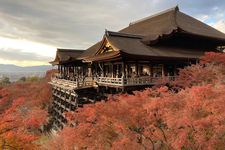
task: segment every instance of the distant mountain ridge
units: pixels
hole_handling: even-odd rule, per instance
[[[46,71],[51,69],[54,68],[50,65],[33,66],[31,66],[23,67],[10,64],[0,64],[0,72],[46,72]]]

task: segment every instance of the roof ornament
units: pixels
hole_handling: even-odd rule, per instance
[[[179,8],[178,3],[175,7],[175,11],[179,11]]]
[[[108,36],[109,36],[109,33],[107,29],[105,29],[105,35]]]

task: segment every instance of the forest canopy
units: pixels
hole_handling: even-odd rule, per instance
[[[153,88],[148,88],[142,91],[134,91],[132,95],[126,94],[110,95],[107,100],[103,100],[94,104],[88,104],[74,112],[65,113],[69,123],[57,135],[49,137],[43,142],[43,137],[42,128],[48,120],[48,108],[51,103],[51,89],[47,82],[50,80],[52,71],[48,72],[45,79],[32,82],[17,82],[0,88],[0,145],[2,149],[44,149],[51,150],[64,149],[68,150],[81,149],[107,149],[118,150],[127,149],[131,150],[142,149],[181,149],[185,150],[190,149],[201,149],[208,150],[215,149],[222,150],[225,146],[225,110],[224,106],[225,102],[225,53],[205,53],[198,64],[192,65],[180,70],[178,78],[174,81],[170,82],[165,79],[158,82],[158,85]],[[76,124],[76,127],[70,127],[71,122]]]
[[[192,149],[202,149],[206,150],[219,149],[224,149],[225,145],[225,110],[224,106],[225,102],[225,54],[221,53],[215,53],[211,52],[205,54],[200,60],[199,64],[192,65],[180,70],[178,78],[173,82],[160,82],[154,89],[148,88],[143,91],[133,91],[134,95],[123,94],[113,95],[106,101],[102,101],[97,103],[84,106],[84,108],[80,108],[75,112],[70,112],[65,114],[70,122],[76,123],[76,127],[67,126],[58,134],[60,135],[55,137],[43,148],[50,149],[66,149],[70,150],[75,149],[112,149],[119,150],[127,149],[131,150],[142,149],[150,149],[154,150],[159,149],[181,149],[185,150]]]

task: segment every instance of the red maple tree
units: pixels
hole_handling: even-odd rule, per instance
[[[129,149],[133,150],[140,149],[204,149],[208,150],[215,149],[223,149],[225,146],[225,112],[224,106],[225,102],[224,67],[220,60],[216,64],[214,59],[208,60],[209,54],[211,58],[212,53],[208,53],[202,59],[201,64],[193,65],[182,70],[176,82],[182,88],[177,92],[173,92],[166,87],[162,87],[154,89],[149,88],[143,91],[137,91],[132,95],[124,94],[110,96],[107,102],[103,101],[95,104],[85,105],[84,108],[79,108],[76,113],[72,112],[67,114],[68,119],[76,124],[76,127],[72,128],[69,126],[65,128],[44,147],[47,149],[98,149]],[[222,57],[223,54],[215,54],[214,56]]]
[[[50,102],[51,98],[51,89],[47,82],[51,73],[51,72],[46,75],[47,77],[39,81],[33,82],[17,82],[0,89],[0,118],[1,116],[0,124],[0,149],[36,149],[38,145],[33,143],[39,139],[41,135],[39,130],[41,126],[46,122],[47,114],[47,106]]]

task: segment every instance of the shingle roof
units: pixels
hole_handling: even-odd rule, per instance
[[[96,52],[100,49],[102,41],[101,41],[97,43],[92,46],[83,52],[78,58],[79,59],[85,59],[85,58],[94,56]]]
[[[63,63],[69,61],[73,61],[77,59],[84,51],[84,50],[67,49],[66,49],[57,49],[56,55],[54,61],[48,63],[51,63],[53,65],[59,65],[57,64]]]
[[[113,47],[115,51],[113,52],[100,54],[95,56],[85,58],[88,59],[86,60],[93,61],[105,60],[114,59],[124,56],[128,57],[132,55],[135,56],[140,56],[136,58],[138,59],[143,58],[157,57],[178,58],[187,58],[194,59],[198,58],[204,54],[205,50],[203,50],[199,48],[183,48],[174,46],[172,47],[165,46],[161,45],[155,46],[150,46],[143,44],[139,37],[135,38],[127,36],[121,36],[113,34],[109,34],[105,36],[105,40],[107,40]]]
[[[142,19],[142,20],[132,23],[127,27],[119,31],[120,32],[125,33],[138,34],[146,36],[150,36],[155,35],[160,36],[169,34],[175,31],[184,32],[191,34],[207,37],[214,38],[220,40],[225,40],[225,34],[200,21],[181,12],[180,12],[178,7],[174,7],[174,8],[168,10],[150,17]]]
[[[193,50],[188,48],[168,47],[158,47],[160,46],[155,47],[152,43],[155,44],[159,40],[174,34],[181,33],[188,34],[194,37],[198,37],[210,39],[210,43],[211,42],[217,41],[218,46],[225,43],[225,34],[213,28],[208,25],[201,22],[196,19],[185,14],[179,11],[179,7],[175,7],[168,10],[162,12],[158,14],[148,17],[132,23],[127,27],[123,29],[118,32],[106,32],[105,36],[110,42],[113,46],[117,47],[120,51],[134,55],[142,55],[166,57],[175,57],[196,58],[203,54],[202,50],[198,49]],[[103,42],[102,40],[86,50],[79,58],[88,58],[93,60],[92,57],[98,57],[94,56],[101,46]],[[100,57],[103,58],[103,56]]]

